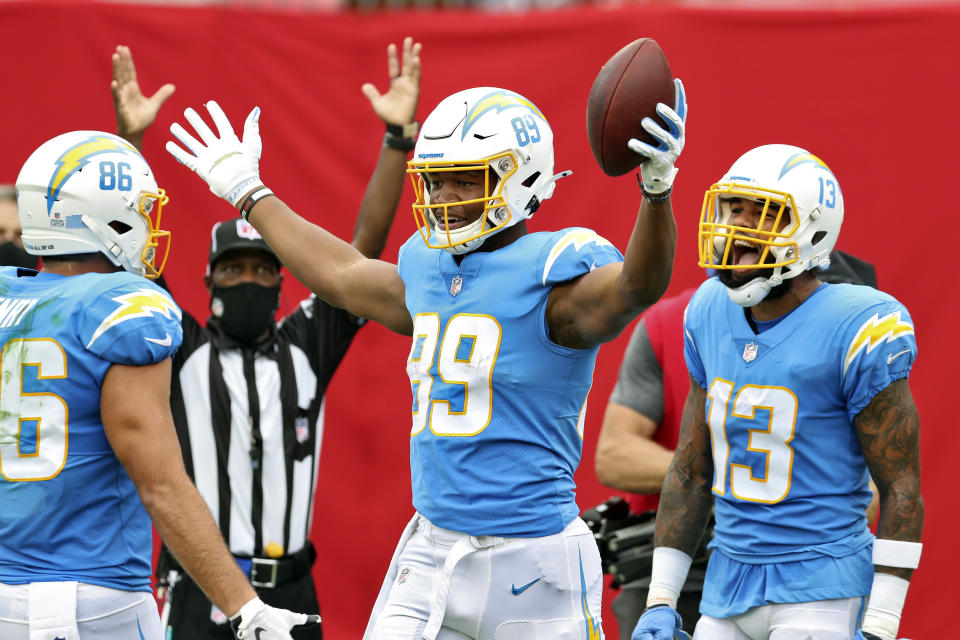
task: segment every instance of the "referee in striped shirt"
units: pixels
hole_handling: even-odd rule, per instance
[[[282,279],[280,261],[251,225],[239,218],[216,224],[213,230],[206,283],[211,294],[211,317],[203,328],[188,313],[183,316],[184,343],[174,358],[171,402],[186,469],[211,511],[227,543],[265,603],[308,613],[319,613],[311,571],[316,555],[309,538],[322,432],[324,392],[362,321],[311,296],[278,324],[273,321]],[[233,638],[227,620],[163,549],[158,571],[161,582],[166,584],[165,623],[174,638]],[[301,630],[297,638],[320,638],[320,631]]]
[[[186,469],[210,509],[229,548],[266,604],[307,613],[320,613],[311,569],[317,554],[309,540],[327,385],[363,321],[312,296],[278,324],[274,320],[283,276],[278,258],[253,227],[239,217],[213,226],[208,271],[203,281],[210,294],[212,315],[204,328],[186,312],[183,316],[184,342],[174,359],[171,404]],[[368,258],[381,255],[402,191],[408,152],[415,148],[415,116],[420,80],[420,44],[406,37],[400,56],[394,44],[388,47],[389,92],[381,95],[370,83],[362,90],[388,129],[359,211],[352,244]],[[180,568],[169,552],[162,547],[157,569],[158,583],[164,597],[162,617],[168,640],[233,639],[227,619]],[[173,88],[168,84],[149,99],[140,92],[129,48],[119,46],[113,57],[114,73],[113,91],[119,134],[139,148],[144,132]],[[294,640],[321,639],[320,627],[292,631]]]

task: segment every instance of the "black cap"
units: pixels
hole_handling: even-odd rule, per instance
[[[280,260],[255,228],[248,222],[242,218],[237,218],[217,223],[213,226],[209,256],[209,263],[211,267],[226,252],[239,249],[254,249],[266,252],[280,264]]]

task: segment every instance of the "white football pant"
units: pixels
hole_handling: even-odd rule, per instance
[[[9,585],[0,583],[0,639],[5,640],[137,640],[162,640],[163,636],[155,600],[150,592],[133,592],[74,582],[39,582],[25,585]]]
[[[603,585],[599,553],[592,534],[583,520],[575,519],[559,534],[536,538],[475,537],[437,527],[418,514],[408,525],[396,551],[363,640],[551,640],[603,640],[600,611]]]
[[[719,619],[701,615],[695,630],[694,640],[851,640],[857,628],[864,609],[864,597],[856,597],[799,603],[773,604],[753,608],[742,614],[728,618]]]

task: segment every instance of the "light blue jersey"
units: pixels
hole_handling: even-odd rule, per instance
[[[907,310],[892,297],[869,287],[844,284],[820,286],[806,301],[771,327],[756,335],[747,322],[744,309],[730,300],[724,286],[714,277],[703,284],[691,300],[685,318],[685,355],[692,378],[707,391],[706,412],[713,452],[716,506],[715,551],[710,561],[701,612],[722,618],[768,602],[794,602],[868,595],[873,573],[870,551],[872,543],[864,512],[870,500],[869,474],[852,420],[876,395],[894,381],[907,377],[917,352],[913,324]]]
[[[0,582],[10,584],[71,580],[125,590],[150,591],[152,527],[131,480],[112,451],[100,420],[100,395],[103,378],[112,364],[147,365],[168,358],[181,343],[180,311],[166,293],[147,280],[125,272],[67,277],[4,266],[0,271],[0,366],[3,372],[0,389]]]
[[[597,348],[579,350],[562,347],[550,341],[545,316],[547,300],[553,286],[584,274],[597,267],[623,260],[618,250],[591,230],[575,228],[549,233],[531,233],[492,252],[476,251],[465,255],[459,267],[450,252],[428,249],[417,233],[402,247],[397,269],[405,284],[407,307],[414,321],[413,342],[407,366],[413,392],[411,462],[414,507],[439,527],[476,535],[531,537],[556,534],[578,515],[573,477],[580,460],[586,399],[592,380]]]

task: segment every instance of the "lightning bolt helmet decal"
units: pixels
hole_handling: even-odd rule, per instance
[[[779,176],[781,178],[794,168],[804,164],[813,164],[833,174],[826,164],[818,157],[810,152],[802,151],[791,156],[782,166]]]
[[[545,122],[545,118],[538,108],[531,102],[518,94],[503,90],[498,90],[481,97],[467,113],[461,135],[461,140],[465,138],[471,127],[480,119],[483,114],[495,109],[498,113],[510,108],[523,108],[528,110]]]
[[[94,155],[110,152],[130,153],[140,157],[139,152],[131,145],[116,137],[110,137],[103,135],[93,135],[88,138],[71,146],[60,155],[55,162],[56,168],[51,177],[47,190],[47,212],[50,213],[59,193],[69,178],[84,167]]]

